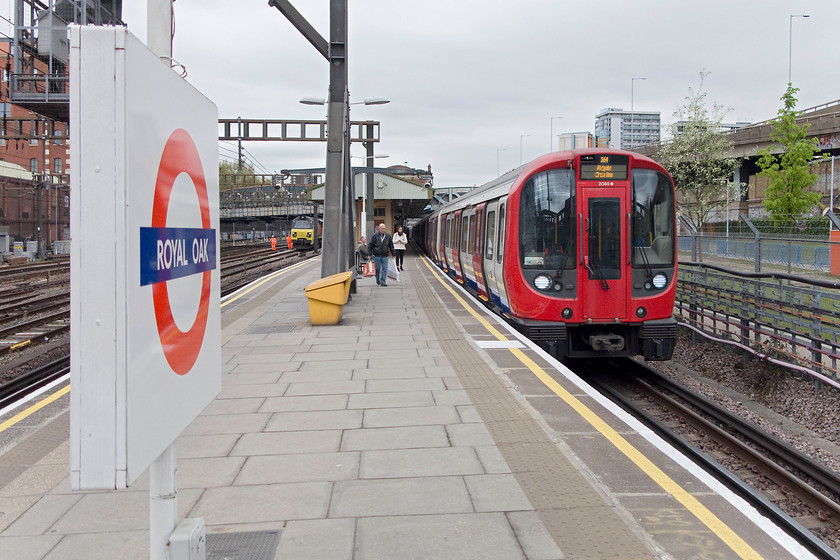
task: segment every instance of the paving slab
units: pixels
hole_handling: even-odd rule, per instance
[[[376,428],[369,428],[353,430],[344,430],[341,446],[342,451],[385,449],[400,449],[446,447],[450,445],[446,431],[443,426],[410,426],[406,427]]]
[[[280,484],[298,482],[334,481],[358,478],[360,456],[358,452],[337,452],[335,453],[317,453],[274,455],[263,455],[250,457],[236,478],[235,485],[255,485],[276,483]]]
[[[190,513],[188,517],[203,517],[208,525],[240,524],[245,523],[274,522],[281,525],[285,520],[300,519],[316,519],[326,517],[332,486],[330,482],[309,482],[307,483],[271,484],[217,488],[206,490],[199,501]]]
[[[355,560],[392,560],[399,557],[401,560],[439,558],[466,560],[509,560],[524,559],[525,555],[505,515],[498,513],[477,513],[461,515],[440,515],[364,518],[359,520]]]
[[[462,477],[424,477],[416,478],[357,480],[339,481],[335,485],[329,512],[329,517],[364,517],[382,515],[425,515],[443,513],[474,512],[467,488]]]
[[[229,454],[233,456],[247,456],[316,453],[337,452],[339,448],[342,436],[342,430],[316,430],[314,431],[267,432],[243,434]]]
[[[395,478],[427,476],[432,477],[439,476],[477,474],[483,472],[481,465],[473,449],[465,447],[460,448],[449,447],[445,448],[382,450],[367,451],[363,453],[360,474],[360,478]]]
[[[273,413],[270,420],[265,427],[265,431],[290,431],[313,430],[352,429],[361,427],[363,410],[328,410],[326,411],[302,411]]]

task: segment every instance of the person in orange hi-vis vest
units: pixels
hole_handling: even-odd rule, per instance
[[[276,243],[277,241],[275,237],[273,235],[270,239],[271,247],[272,250],[276,250]]]
[[[288,249],[293,249],[293,245],[292,236],[290,235],[288,236],[287,237],[287,243]]]

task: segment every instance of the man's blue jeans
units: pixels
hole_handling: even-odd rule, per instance
[[[379,283],[383,285],[387,284],[388,256],[383,257],[373,256],[372,259],[374,261],[376,272],[376,278],[378,279]]]

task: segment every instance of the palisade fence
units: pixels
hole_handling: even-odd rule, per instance
[[[721,264],[721,258],[740,269],[752,262],[753,272],[760,272],[768,267],[775,271],[784,271],[788,274],[813,271],[828,273],[830,268],[830,231],[840,229],[840,221],[832,212],[824,216],[788,221],[773,220],[768,218],[751,219],[742,213],[737,221],[707,224],[702,232],[698,232],[684,220],[680,219],[681,231],[678,241],[680,254],[689,255],[692,261]]]
[[[745,352],[813,376],[818,387],[824,382],[840,389],[840,278],[835,280],[829,275],[830,263],[829,222],[833,229],[840,229],[840,224],[832,213],[820,226],[826,231],[821,235],[801,222],[786,231],[774,231],[757,220],[751,221],[743,215],[740,221],[750,233],[749,238],[741,227],[730,223],[729,236],[716,233],[700,235],[684,223],[679,241],[679,267],[675,313],[678,321],[698,335],[737,346]]]

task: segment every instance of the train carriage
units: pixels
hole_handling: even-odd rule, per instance
[[[551,153],[522,166],[444,206],[416,225],[414,238],[443,270],[528,336],[561,357],[642,356],[649,360],[668,360],[672,355],[676,338],[676,322],[672,316],[676,285],[676,233],[674,185],[666,170],[650,158],[620,150],[590,149]]]

